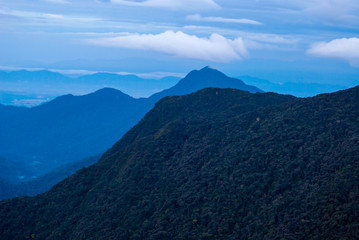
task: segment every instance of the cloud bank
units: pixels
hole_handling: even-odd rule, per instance
[[[329,42],[320,42],[313,45],[308,51],[308,53],[322,57],[342,59],[348,61],[351,65],[355,67],[359,67],[359,38],[342,38],[340,39],[336,39]]]
[[[90,39],[84,40],[89,44],[110,47],[116,47],[132,49],[149,50],[170,54],[182,58],[202,60],[217,62],[227,62],[240,59],[248,53],[241,37],[234,39],[228,39],[218,34],[213,34],[208,38],[201,38],[194,35],[189,35],[182,32],[167,31],[159,34],[138,34],[136,33],[123,36],[104,38]]]
[[[185,18],[188,20],[195,21],[211,22],[226,23],[232,23],[245,24],[260,25],[263,23],[254,20],[248,19],[235,19],[231,18],[215,17],[202,17],[201,15],[197,14],[192,14],[194,15],[189,15]]]
[[[217,9],[221,7],[213,0],[195,0],[197,1],[191,0],[147,0],[143,1],[119,0],[111,0],[112,3],[120,4],[129,6],[146,7],[152,7],[167,8],[175,10],[188,10],[199,9],[197,10],[206,9]]]

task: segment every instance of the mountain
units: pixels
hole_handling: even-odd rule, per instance
[[[106,86],[116,88],[132,96],[138,97],[149,96],[161,90],[166,89],[176,84],[180,79],[176,77],[169,77],[158,79],[147,79],[141,78],[135,75],[123,75],[108,73],[96,73],[91,75],[87,75],[77,78],[77,81],[82,84],[88,86],[93,86],[99,88]]]
[[[59,95],[70,92],[80,94],[94,91],[101,88],[107,87],[119,89],[123,92],[136,97],[151,96],[153,103],[165,96],[180,95],[191,93],[207,87],[232,88],[244,90],[252,92],[261,92],[261,90],[253,86],[247,85],[240,80],[228,77],[219,71],[210,67],[206,67],[200,70],[195,70],[189,73],[185,78],[178,82],[180,79],[176,77],[166,77],[159,79],[147,79],[141,78],[135,75],[124,75],[100,72],[94,74],[81,76],[76,78],[71,78],[58,73],[44,70],[40,71],[28,71],[24,70],[11,72],[0,72],[0,82],[2,86],[0,93],[0,103],[31,107],[54,98]],[[44,89],[41,93],[38,89]]]
[[[167,96],[174,96],[187,94],[198,91],[198,90],[209,87],[222,88],[229,88],[238,89],[251,92],[253,93],[258,92],[264,92],[256,87],[250,85],[246,85],[243,81],[233,78],[227,76],[221,72],[208,66],[200,70],[194,70],[189,73],[186,77],[181,80],[174,86],[168,89],[162,91],[151,96],[150,99],[156,102],[160,99]]]
[[[133,98],[117,90],[108,88],[104,88],[94,93],[82,96],[67,95],[59,97],[54,100],[34,108],[18,110],[14,108],[17,112],[12,112],[11,117],[0,120],[1,124],[0,129],[0,152],[4,158],[30,165],[28,170],[20,175],[25,176],[25,180],[45,173],[59,166],[87,157],[102,153],[114,143],[121,136],[141,118],[147,109],[141,101]]]
[[[34,197],[24,197],[0,202],[0,236],[5,239],[219,239],[356,239],[359,233],[359,157],[359,87],[348,90],[302,99],[270,93],[251,93],[229,89],[206,89],[190,95],[164,98],[133,128],[104,155],[99,162],[80,171],[58,184],[48,192]]]
[[[317,95],[323,93],[329,93],[350,88],[347,86],[338,85],[330,84],[315,83],[295,82],[285,82],[280,84],[271,82],[267,80],[246,76],[239,77],[244,81],[249,84],[254,85],[267,92],[274,92],[282,94],[288,94],[299,97],[309,97]]]
[[[178,82],[180,78],[174,77],[169,77],[158,79],[146,79],[133,75],[124,75],[109,73],[99,73],[73,78],[54,72],[45,70],[39,71],[30,71],[23,70],[8,72],[0,71],[0,83],[1,87],[0,96],[0,103],[8,105],[12,105],[32,107],[53,99],[57,96],[70,93],[83,95],[105,87],[120,89],[130,95],[136,97],[140,97],[149,96],[157,92],[170,87]]]
[[[0,118],[0,122],[3,118],[11,117],[15,114],[20,114],[18,113],[25,112],[27,109],[25,107],[9,106],[1,104],[0,105],[0,114],[2,118]]]
[[[14,71],[8,72],[0,71],[0,80],[3,82],[19,82],[23,84],[32,83],[43,83],[48,85],[49,84],[57,82],[62,82],[71,81],[71,78],[69,78],[59,73],[54,72],[46,70],[34,71],[20,70],[18,71]]]
[[[47,173],[56,168],[81,159],[102,153],[109,148],[127,131],[139,121],[154,105],[158,98],[169,95],[179,95],[192,92],[207,87],[221,87],[260,91],[255,88],[244,84],[239,80],[230,78],[216,70],[207,67],[199,71],[193,71],[172,88],[148,98],[135,99],[117,90],[110,88],[104,88],[93,93],[82,96],[65,95],[36,107],[31,108],[0,106],[0,113],[4,112],[4,117],[0,121],[0,155],[24,166],[22,172],[17,169],[10,171],[17,174],[10,179],[5,179],[17,183],[16,180],[26,181]],[[106,76],[110,78],[109,74],[97,74],[98,76],[87,77],[80,81],[90,81],[89,78],[97,79],[101,75],[106,81]],[[143,81],[134,76],[139,81]]]

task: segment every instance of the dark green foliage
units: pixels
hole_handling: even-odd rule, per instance
[[[232,88],[256,92],[260,90],[255,87],[244,84],[241,80],[230,78],[215,69],[205,68],[199,71],[193,71],[173,87],[147,98],[135,99],[117,90],[109,88],[104,88],[93,93],[82,96],[64,95],[44,104],[30,109],[26,108],[4,106],[0,104],[0,155],[12,162],[5,167],[10,170],[4,175],[0,174],[6,181],[19,182],[18,176],[23,176],[23,181],[48,173],[56,168],[87,157],[103,153],[117,141],[149,111],[159,99],[166,96],[188,94],[207,87]],[[101,73],[78,79],[80,81],[86,81],[89,85],[100,78],[119,81],[123,77],[111,74]],[[46,76],[61,77],[61,75],[41,70],[40,80],[46,80]],[[21,71],[14,73],[15,77],[23,74],[32,76],[30,72]],[[137,77],[132,76],[132,84],[142,84]],[[15,167],[9,168],[15,163],[23,168]],[[113,79],[114,75],[118,78]]]
[[[54,187],[48,192],[36,197],[18,198],[0,202],[0,238],[5,239],[233,239],[355,239],[359,236],[359,86],[345,91],[304,99],[270,93],[252,94],[236,90],[206,89],[191,95],[165,98],[103,156],[101,160],[93,166],[81,170]]]

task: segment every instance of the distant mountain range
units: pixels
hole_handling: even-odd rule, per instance
[[[298,82],[294,82],[274,83],[270,81],[258,78],[251,77],[247,76],[241,76],[240,78],[248,84],[256,86],[266,92],[274,92],[282,94],[289,94],[298,97],[309,97],[324,93],[329,93],[349,88],[349,86],[338,85],[330,84],[314,83]]]
[[[89,75],[85,75],[78,77],[71,77],[59,73],[46,70],[34,71],[21,70],[8,72],[0,71],[0,104],[8,105],[32,107],[51,100],[58,96],[67,94],[82,95],[90,93],[105,87],[119,89],[124,93],[136,98],[143,97],[148,97],[177,84],[180,79],[179,77],[169,76],[158,79],[146,79],[133,75],[118,74],[101,72]],[[340,84],[330,84],[299,82],[290,82],[276,83],[274,78],[270,81],[258,78],[247,76],[241,76],[237,78],[242,80],[249,85],[255,86],[266,92],[274,92],[284,94],[288,94],[299,97],[303,97],[314,96],[318,94],[333,92],[355,86],[358,82],[348,82]],[[177,86],[178,90],[182,86]]]
[[[129,131],[93,165],[80,171],[58,184],[49,191],[35,197],[22,197],[0,202],[0,236],[4,239],[88,239],[149,239],[244,239],[356,239],[359,234],[359,86],[343,91],[303,99],[272,93],[252,93],[231,89],[208,88],[189,95],[163,98],[140,122]]]
[[[134,99],[118,90],[110,88],[104,88],[88,95],[81,96],[65,95],[33,108],[14,107],[0,105],[0,115],[4,117],[0,118],[0,155],[8,162],[15,163],[7,171],[4,179],[12,183],[16,183],[31,180],[49,172],[57,168],[78,160],[102,153],[109,148],[145,115],[155,104],[158,100],[166,96],[188,94],[207,87],[228,88],[235,88],[253,92],[262,92],[258,88],[244,84],[241,80],[231,78],[212,68],[207,67],[197,71],[192,71],[175,86],[147,98]]]
[[[124,75],[109,73],[99,73],[73,78],[58,73],[45,70],[37,71],[30,71],[22,70],[9,72],[0,71],[0,82],[1,86],[0,93],[0,103],[10,105],[26,106],[31,107],[50,100],[58,96],[66,93],[79,94],[81,95],[92,92],[105,87],[116,88],[132,96],[137,97],[149,96],[162,90],[170,87],[176,84],[181,78],[171,76],[158,79],[147,79],[141,78],[135,75]]]

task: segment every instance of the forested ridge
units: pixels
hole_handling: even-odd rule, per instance
[[[21,196],[31,193],[41,193],[49,189],[50,185],[39,181],[32,181],[34,178],[39,179],[44,175],[48,175],[52,172],[89,157],[102,154],[121,138],[127,131],[141,120],[149,110],[151,110],[157,101],[166,96],[171,96],[189,94],[208,87],[240,89],[251,92],[263,92],[259,89],[246,84],[240,80],[229,77],[217,70],[207,67],[200,70],[194,70],[189,73],[175,85],[170,88],[157,93],[148,98],[134,98],[118,90],[111,88],[103,88],[95,92],[82,96],[64,95],[34,108],[17,107],[0,105],[0,178],[9,185],[22,183],[31,181],[33,187],[31,192],[21,187],[13,187],[8,191],[2,191],[0,185],[0,200],[10,197]],[[89,78],[83,78],[89,83],[97,82],[98,78],[110,79],[114,74],[97,74]],[[41,73],[45,74],[41,79],[46,80],[47,71]],[[67,175],[73,174],[70,170]],[[87,165],[85,164],[76,170]],[[136,78],[132,81],[136,82]]]
[[[251,93],[230,89],[206,89],[190,95],[164,98],[146,116],[109,150],[104,154],[99,162],[72,175],[47,192],[38,196],[17,198],[0,202],[0,239],[356,239],[359,235],[359,87],[338,92],[302,99],[271,93]]]

